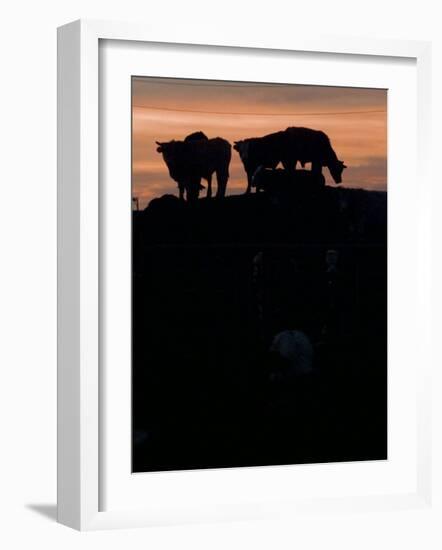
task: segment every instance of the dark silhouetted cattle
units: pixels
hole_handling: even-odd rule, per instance
[[[212,175],[216,172],[217,180],[217,197],[224,197],[229,176],[229,166],[231,158],[231,146],[229,142],[220,137],[209,139],[201,132],[196,132],[187,136],[184,141],[156,142],[158,146],[157,151],[162,154],[169,171],[170,176],[178,183],[180,198],[184,198],[184,191],[186,191],[186,197],[189,202],[197,199],[202,188],[201,183],[201,177],[208,181],[207,197],[212,197]]]
[[[275,169],[278,164],[281,160],[281,146],[284,142],[284,132],[281,131],[258,138],[250,138],[239,141],[235,141],[233,147],[239,154],[244,166],[248,178],[247,193],[251,191],[253,175],[260,166],[266,168]]]
[[[322,167],[327,166],[336,184],[341,182],[345,164],[337,158],[336,154],[331,146],[329,138],[324,132],[301,127],[290,127],[285,130],[277,132],[258,138],[250,138],[235,142],[234,149],[240,154],[248,179],[247,192],[251,191],[253,175],[260,166],[274,170],[280,161],[286,171],[295,171],[298,160],[304,168],[309,161],[312,165],[312,172],[322,175]]]
[[[280,159],[286,169],[295,169],[298,159],[304,168],[306,163],[312,162],[312,171],[318,174],[322,174],[322,167],[327,167],[334,181],[338,184],[342,182],[342,175],[343,171],[346,167],[343,161],[339,160],[331,145],[329,138],[324,132],[302,127],[288,127],[285,132],[287,139],[287,144],[285,152],[287,154],[287,158]]]

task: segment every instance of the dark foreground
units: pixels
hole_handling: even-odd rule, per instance
[[[230,197],[218,201],[202,199],[192,206],[167,197],[153,201],[146,211],[133,214],[133,471],[147,471],[379,459],[387,458],[387,380],[386,341],[387,303],[386,194],[326,187],[322,189],[297,189],[284,196],[257,195]],[[270,348],[274,335],[285,330],[302,330],[313,346],[312,372],[301,374]]]

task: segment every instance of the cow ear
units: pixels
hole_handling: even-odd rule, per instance
[[[348,166],[344,164],[342,165],[343,169],[346,169],[347,167]]]

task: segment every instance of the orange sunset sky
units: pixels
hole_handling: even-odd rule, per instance
[[[201,129],[209,138],[220,136],[231,142],[250,137],[257,137],[293,126],[304,126],[326,132],[337,155],[348,167],[344,172],[342,185],[375,190],[387,190],[387,90],[279,84],[268,84],[141,77],[132,77],[132,172],[133,196],[139,198],[140,208],[144,208],[151,199],[167,193],[177,194],[177,185],[170,177],[161,155],[157,153],[155,141],[166,141],[183,138],[190,133]],[[237,194],[246,190],[246,176],[237,152],[233,150],[227,194]],[[328,169],[323,170],[328,184],[333,184]]]

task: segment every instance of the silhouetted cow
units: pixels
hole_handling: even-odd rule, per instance
[[[342,174],[346,166],[343,161],[339,160],[331,145],[329,137],[324,132],[302,127],[288,127],[285,132],[287,136],[287,149],[286,147],[287,158],[281,160],[286,169],[295,169],[298,159],[304,167],[307,162],[312,162],[312,171],[318,174],[322,174],[322,167],[327,167],[334,181],[338,184],[342,182]]]
[[[298,160],[304,168],[307,162],[312,162],[312,172],[322,175],[322,167],[327,166],[335,182],[340,184],[342,180],[342,173],[345,167],[344,163],[337,158],[336,154],[332,148],[328,137],[324,132],[301,127],[290,127],[285,130],[266,135],[260,138],[250,138],[234,142],[234,149],[239,153],[248,177],[247,193],[251,191],[253,175],[259,166],[275,169],[280,161],[286,171],[295,171]]]
[[[217,175],[217,197],[224,197],[229,176],[229,166],[231,158],[231,146],[229,142],[220,137],[209,139],[201,132],[196,132],[186,137],[185,141],[156,142],[158,146],[157,151],[162,154],[169,171],[170,176],[178,183],[180,198],[183,198],[185,189],[187,201],[197,200],[201,187],[201,177],[208,181],[207,197],[211,197],[212,193],[211,185],[213,173]]]
[[[251,191],[253,175],[260,166],[266,168],[275,169],[281,159],[281,145],[284,141],[284,132],[281,131],[258,138],[250,138],[234,142],[233,148],[238,152],[243,163],[248,178],[247,193]]]

